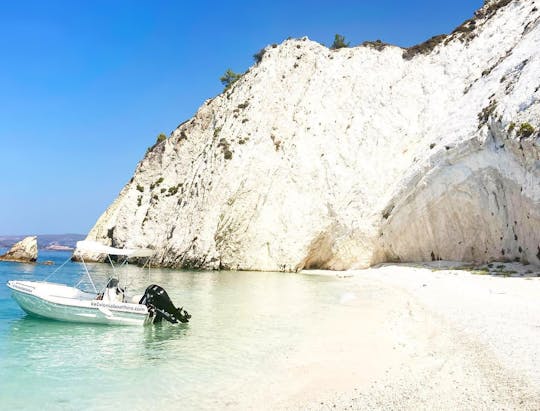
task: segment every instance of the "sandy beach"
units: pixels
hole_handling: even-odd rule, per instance
[[[492,265],[492,269],[452,269],[453,263],[438,262],[424,265],[387,265],[367,270],[348,272],[309,272],[315,275],[332,275],[350,283],[350,291],[340,297],[341,315],[320,326],[319,332],[304,337],[304,342],[283,355],[271,376],[263,377],[250,389],[252,401],[247,407],[255,409],[325,409],[460,410],[540,410],[540,281],[538,268],[516,264]]]

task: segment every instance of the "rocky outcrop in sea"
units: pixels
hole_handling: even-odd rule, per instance
[[[537,0],[491,0],[452,33],[407,49],[376,42],[334,50],[305,38],[288,40],[259,54],[259,62],[220,95],[203,103],[195,116],[179,125],[168,138],[152,147],[136,168],[134,176],[94,226],[87,238],[115,246],[155,248],[152,266],[296,271],[304,268],[351,269],[391,261],[458,260],[480,262],[508,260],[540,264],[540,16]]]
[[[13,245],[8,252],[0,256],[0,261],[27,262],[35,262],[38,256],[37,237],[35,236],[29,236]]]

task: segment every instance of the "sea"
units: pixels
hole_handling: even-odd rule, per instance
[[[343,296],[348,294],[348,280],[329,276],[263,272],[190,271],[142,268],[132,265],[119,268],[113,273],[108,264],[91,264],[89,268],[100,286],[111,275],[119,276],[130,293],[142,294],[147,285],[154,283],[164,287],[175,304],[184,307],[192,316],[190,323],[180,325],[162,324],[142,326],[118,326],[77,324],[34,318],[23,312],[12,298],[6,283],[10,279],[45,280],[73,285],[85,276],[84,266],[69,260],[70,252],[41,252],[38,264],[0,262],[0,410],[108,410],[112,409],[159,410],[241,409],[248,403],[254,387],[268,375],[307,336],[315,337],[325,331],[325,325],[341,313]],[[87,280],[81,283],[81,287],[91,287]],[[51,261],[55,265],[44,265],[43,261]]]

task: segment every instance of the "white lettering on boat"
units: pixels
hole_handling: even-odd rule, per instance
[[[144,312],[146,311],[146,307],[142,305],[126,305],[122,304],[106,303],[99,301],[92,301],[90,306],[97,307],[101,307],[119,310],[126,311],[140,312]]]

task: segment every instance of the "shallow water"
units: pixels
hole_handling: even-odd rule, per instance
[[[324,324],[344,308],[339,302],[348,292],[349,281],[329,277],[276,273],[219,272],[197,272],[152,269],[150,273],[135,266],[126,267],[119,272],[130,290],[141,294],[148,283],[157,283],[165,288],[175,304],[184,306],[193,316],[189,325],[173,326],[167,323],[147,327],[79,325],[32,318],[24,313],[11,298],[6,281],[12,279],[42,280],[56,269],[70,254],[63,252],[42,252],[40,260],[55,260],[56,266],[32,265],[0,262],[0,403],[3,409],[32,410],[53,410],[108,409],[115,407],[138,410],[159,409],[213,409],[240,403],[251,394],[242,388],[270,370],[275,360],[306,336],[324,332]],[[70,262],[49,280],[73,285],[83,271],[80,264]],[[94,267],[100,282],[105,281],[109,266],[97,263]]]

